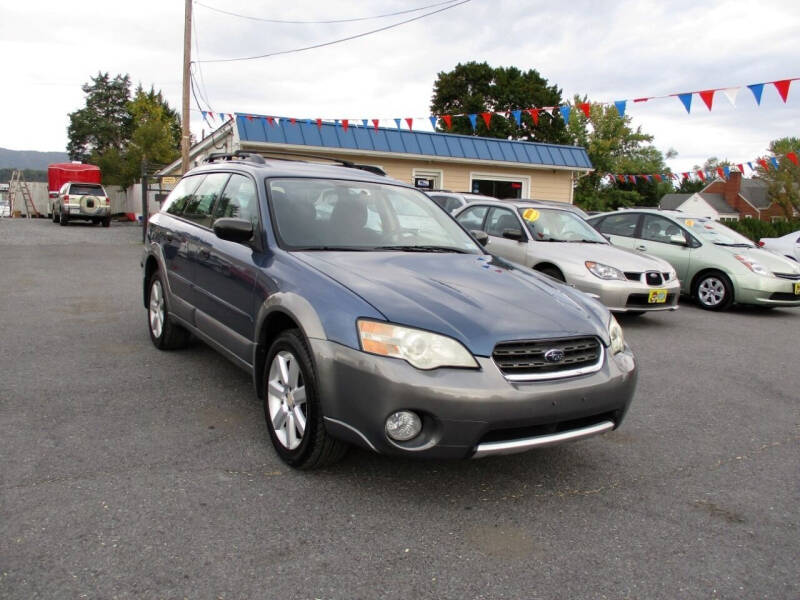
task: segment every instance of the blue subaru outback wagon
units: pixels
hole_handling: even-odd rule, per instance
[[[619,426],[633,397],[637,375],[634,359],[613,316],[596,301],[552,279],[495,258],[433,201],[414,188],[361,168],[265,158],[241,153],[217,156],[185,174],[148,226],[143,257],[144,300],[152,343],[161,350],[182,347],[193,334],[252,375],[256,393],[262,399],[269,435],[279,458],[296,468],[318,468],[341,458],[350,444],[387,454],[444,458],[476,457],[517,452],[600,434]]]

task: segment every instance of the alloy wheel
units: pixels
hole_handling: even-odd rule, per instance
[[[149,312],[149,319],[151,331],[155,338],[160,338],[163,332],[165,317],[165,307],[163,290],[160,282],[157,278],[153,280],[150,293]]]
[[[298,361],[292,353],[287,351],[280,351],[274,357],[269,369],[267,394],[269,418],[275,435],[282,446],[289,450],[295,450],[302,441],[306,426],[306,392],[304,379]]]
[[[699,284],[697,294],[700,301],[703,305],[712,307],[717,306],[725,300],[726,290],[722,281],[715,277],[708,277]]]

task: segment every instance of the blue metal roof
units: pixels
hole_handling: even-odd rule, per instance
[[[593,169],[585,149],[581,147],[468,136],[445,133],[406,130],[357,126],[351,123],[346,132],[342,125],[324,121],[319,128],[315,121],[297,120],[294,125],[287,119],[281,119],[270,124],[266,117],[252,115],[236,114],[236,122],[241,142],[287,144],[329,148],[418,155],[422,156],[470,159],[559,167]]]

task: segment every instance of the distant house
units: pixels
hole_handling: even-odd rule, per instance
[[[786,216],[782,206],[769,200],[767,193],[767,184],[760,179],[744,179],[739,171],[732,171],[727,180],[719,178],[710,183],[702,191],[692,194],[666,194],[659,203],[659,208],[670,210],[677,210],[698,216],[704,216],[721,221],[753,218],[769,222],[785,220]]]

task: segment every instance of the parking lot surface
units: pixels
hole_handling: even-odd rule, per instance
[[[353,449],[340,465],[318,472],[295,472],[279,461],[269,442],[262,410],[247,375],[202,344],[175,352],[158,352],[148,338],[139,267],[141,228],[114,222],[109,230],[76,223],[64,228],[43,220],[0,220],[0,598],[21,598],[797,598],[800,505],[800,310],[737,309],[717,315],[683,302],[678,312],[619,318],[640,365],[639,387],[626,421],[618,431],[573,444],[511,456],[459,462],[427,462],[386,458]]]

